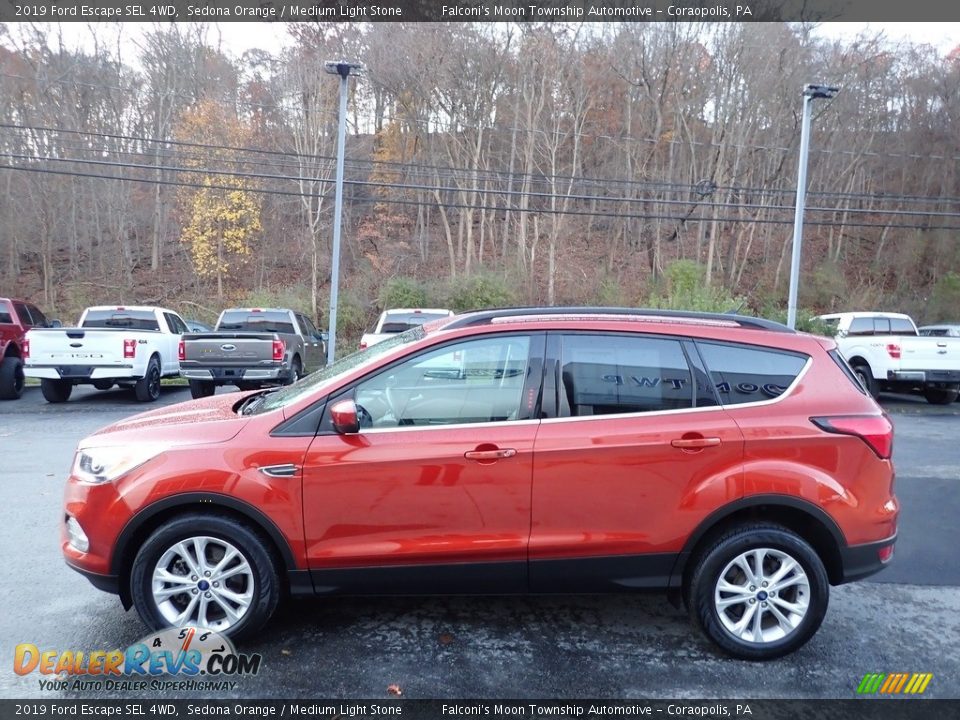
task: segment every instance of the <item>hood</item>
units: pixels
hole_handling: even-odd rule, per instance
[[[232,408],[245,394],[231,393],[177,404],[135,415],[103,428],[81,441],[79,448],[151,443],[183,446],[212,444],[225,442],[236,436],[250,420],[234,413]]]

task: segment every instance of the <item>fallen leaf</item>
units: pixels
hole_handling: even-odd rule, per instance
[[[443,645],[448,645],[454,642],[454,638],[452,634],[444,633],[439,636],[439,642]]]
[[[398,684],[392,684],[387,687],[387,692],[393,695],[400,696],[402,695],[402,690]]]

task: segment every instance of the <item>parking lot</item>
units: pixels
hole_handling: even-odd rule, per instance
[[[260,675],[241,679],[231,696],[267,698],[387,698],[389,685],[398,685],[406,698],[562,697],[680,698],[851,697],[865,672],[928,672],[934,675],[926,696],[960,698],[960,565],[955,556],[960,543],[959,403],[935,408],[918,399],[883,398],[896,426],[897,491],[903,507],[897,553],[890,567],[870,580],[834,589],[824,627],[806,647],[784,659],[760,665],[723,658],[662,595],[513,598],[332,599],[288,603],[259,638],[243,643],[241,650],[263,654]],[[43,649],[110,649],[130,645],[145,634],[136,612],[125,613],[115,597],[99,592],[62,563],[58,544],[61,489],[77,441],[102,426],[144,409],[125,391],[100,392],[79,387],[67,404],[49,406],[32,386],[20,401],[0,404],[0,453],[4,470],[0,486],[0,536],[7,551],[0,634],[8,663],[16,643],[33,642]],[[36,674],[20,678],[7,667],[0,671],[1,697],[61,697],[40,689]],[[161,405],[190,399],[186,387],[164,387]]]

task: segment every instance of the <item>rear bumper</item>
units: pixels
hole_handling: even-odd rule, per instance
[[[895,535],[884,540],[877,542],[840,548],[840,553],[842,569],[842,578],[840,583],[847,583],[868,577],[884,569],[893,558],[893,549],[897,536]],[[889,553],[885,559],[881,559],[881,552],[887,550]]]
[[[108,379],[139,379],[143,376],[142,372],[138,374],[134,371],[134,365],[91,365],[87,366],[73,365],[24,365],[24,372],[27,377],[43,379],[80,381],[79,382]]]
[[[180,376],[189,379],[215,382],[219,384],[228,384],[243,381],[275,381],[289,378],[290,368],[284,364],[279,364],[260,367],[233,367],[193,368],[181,366]]]
[[[887,381],[922,383],[927,384],[941,383],[954,384],[960,383],[960,370],[935,370],[913,369],[905,370],[891,370],[887,372]]]

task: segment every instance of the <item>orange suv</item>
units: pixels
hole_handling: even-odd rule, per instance
[[[477,312],[431,322],[348,356],[288,387],[217,396],[140,414],[103,429],[80,443],[66,490],[62,545],[67,562],[99,588],[118,593],[125,608],[133,605],[151,629],[194,624],[236,636],[254,632],[272,616],[281,595],[588,593],[662,589],[686,607],[708,637],[732,656],[758,660],[781,656],[801,646],[818,630],[827,608],[829,587],[876,573],[892,558],[899,508],[893,489],[892,425],[827,339],[798,333],[770,321],[739,316],[607,308],[524,308]]]

